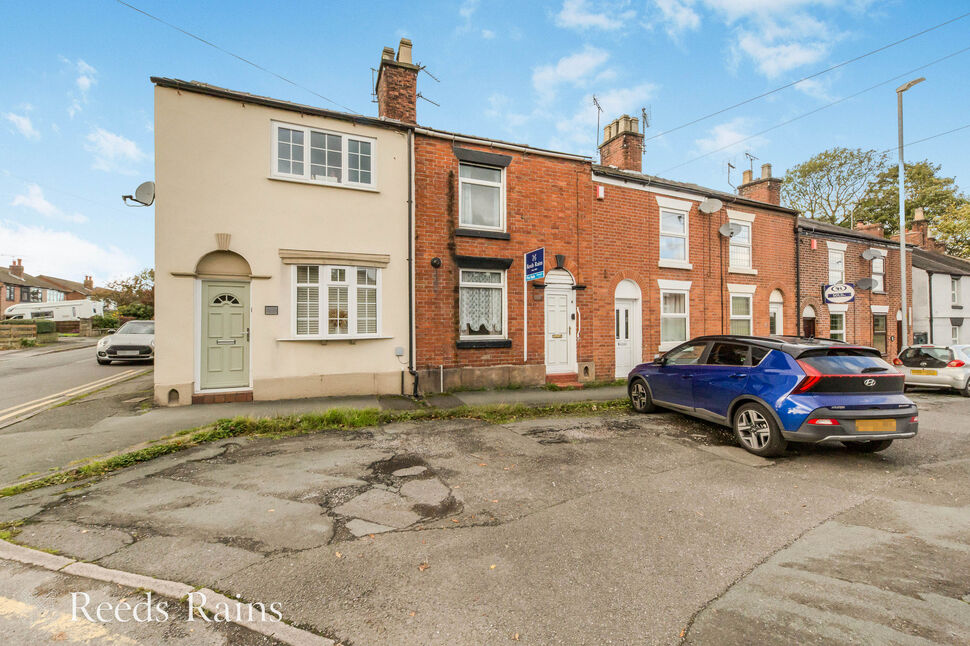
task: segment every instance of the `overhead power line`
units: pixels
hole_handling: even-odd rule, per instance
[[[305,86],[279,74],[255,62],[222,47],[210,41],[128,3],[121,0],[114,0],[119,4],[143,15],[183,34],[268,74],[273,76],[291,85],[307,92],[352,114],[359,114],[355,111]]]
[[[970,128],[970,123],[962,126],[913,141],[904,143],[905,148],[906,147],[914,145],[960,131],[965,129]],[[879,152],[882,154],[899,150],[897,145]]]
[[[903,38],[842,62],[760,94],[671,128],[645,139],[646,142],[666,135],[698,123],[773,94],[792,87],[800,83],[817,77],[908,41],[952,23],[970,16],[970,11],[941,23],[910,35]]]
[[[921,70],[963,53],[970,51],[970,46],[951,53],[920,66],[854,93],[833,101],[824,105],[781,122],[750,135],[666,169],[658,173],[661,175],[700,160],[718,152],[722,151],[759,136],[792,123],[799,120],[883,86]]]

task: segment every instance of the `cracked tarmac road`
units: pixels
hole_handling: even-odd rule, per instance
[[[347,644],[483,644],[513,639],[532,644],[967,643],[970,639],[970,502],[965,484],[970,473],[970,400],[946,394],[916,394],[921,410],[921,435],[874,456],[849,453],[836,446],[807,447],[765,466],[732,446],[724,430],[672,414],[545,418],[500,425],[468,420],[394,424],[358,432],[326,432],[282,439],[232,439],[159,459],[75,490],[41,490],[0,501],[0,521],[27,519],[15,540],[119,569],[211,587],[252,602],[280,602],[286,619]]]

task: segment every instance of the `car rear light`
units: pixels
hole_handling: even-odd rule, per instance
[[[963,367],[967,364],[963,361],[958,359],[950,360],[946,365],[946,367],[956,368]]]
[[[909,421],[911,423],[917,423],[918,421],[918,417],[919,416],[915,415],[911,417]]]
[[[808,363],[798,360],[796,361],[805,373],[805,375],[793,390],[793,394],[801,394],[809,391],[819,382],[822,377],[821,373]]]
[[[811,419],[806,422],[810,425],[829,426],[837,426],[841,424],[838,421],[838,420],[830,418],[814,418],[816,419]]]
[[[893,358],[892,363],[897,366],[903,365],[903,362],[897,357],[898,358]]]

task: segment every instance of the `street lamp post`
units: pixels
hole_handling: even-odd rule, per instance
[[[901,330],[902,338],[897,341],[897,348],[899,349],[908,344],[908,315],[909,311],[907,298],[906,269],[906,237],[905,214],[905,180],[903,130],[903,93],[919,83],[925,81],[924,76],[904,84],[897,89],[898,129],[898,167],[899,201],[900,259],[902,326]]]

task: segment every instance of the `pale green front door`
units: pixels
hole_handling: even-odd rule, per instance
[[[250,384],[249,373],[249,325],[250,315],[248,283],[216,281],[202,281],[202,339],[200,389],[248,388]]]

